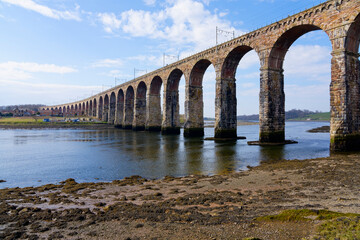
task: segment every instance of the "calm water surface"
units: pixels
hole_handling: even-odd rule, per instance
[[[258,140],[258,125],[238,126],[238,135],[247,137],[247,140],[240,140],[236,142],[223,142],[205,141],[201,139],[185,139],[182,135],[176,136],[164,136],[158,133],[138,132],[117,129],[103,130],[73,130],[63,129],[55,130],[51,129],[31,130],[0,130],[0,179],[8,181],[0,184],[0,188],[13,187],[37,186],[49,183],[57,183],[68,178],[75,178],[77,182],[102,181],[110,181],[133,175],[138,175],[148,178],[160,178],[167,175],[178,176],[193,174],[203,174],[210,175],[242,170],[246,170],[248,166],[257,166],[262,162],[275,161],[281,159],[303,159],[329,156],[329,133],[307,133],[306,130],[330,124],[321,122],[286,122],[286,139],[296,140],[300,144],[273,147],[248,146],[246,142]],[[205,137],[212,137],[214,133],[214,128],[205,128]]]

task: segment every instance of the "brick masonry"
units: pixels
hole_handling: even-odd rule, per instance
[[[298,38],[307,33],[316,30],[324,31],[328,35],[332,45],[331,79],[330,88],[331,122],[331,151],[337,151],[360,150],[360,87],[358,51],[360,36],[360,0],[331,0],[324,3],[257,30],[164,67],[86,99],[72,103],[46,107],[56,112],[60,111],[65,115],[91,115],[109,123],[126,128],[157,130],[162,129],[163,133],[179,133],[180,124],[178,86],[181,76],[185,77],[186,84],[185,121],[185,136],[202,136],[204,127],[203,120],[203,104],[202,77],[208,66],[212,63],[216,71],[215,137],[236,137],[236,82],[235,77],[236,69],[243,56],[251,50],[256,50],[261,65],[260,82],[260,105],[259,110],[260,120],[260,142],[283,142],[285,134],[285,104],[283,62],[287,51]],[[164,84],[163,112],[161,117],[160,102],[160,86]],[[116,102],[112,100],[114,95]],[[107,102],[103,100],[111,98]]]

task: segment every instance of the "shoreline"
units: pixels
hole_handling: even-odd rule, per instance
[[[116,128],[112,125],[104,123],[41,123],[35,124],[31,123],[25,124],[24,123],[18,124],[4,124],[0,123],[0,129],[109,129]]]
[[[167,177],[155,180],[145,179],[139,176],[134,176],[108,183],[78,183],[73,179],[69,179],[57,185],[49,184],[38,187],[0,189],[0,237],[6,238],[16,233],[21,238],[34,237],[77,239],[129,239],[242,239],[251,237],[262,239],[308,239],[319,234],[318,229],[327,221],[315,219],[320,212],[312,210],[327,210],[342,213],[360,214],[360,196],[358,188],[360,180],[357,176],[360,171],[360,154],[342,154],[325,158],[301,160],[284,160],[274,163],[265,163],[245,171],[224,175],[205,176]],[[288,210],[300,211],[300,209],[309,209],[316,215],[301,221],[290,220],[274,221],[275,217],[266,217]],[[352,219],[358,215],[344,216],[340,217]]]

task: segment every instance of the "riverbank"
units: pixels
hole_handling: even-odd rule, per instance
[[[321,233],[324,237],[315,239],[329,239],[327,228],[334,227],[340,232],[349,227],[360,230],[360,218],[356,215],[344,215],[340,213],[353,213],[360,214],[359,174],[360,170],[360,154],[337,155],[326,158],[297,161],[282,161],[263,164],[247,171],[226,175],[204,176],[191,176],[179,178],[167,177],[161,180],[150,180],[135,176],[121,180],[116,180],[110,183],[77,183],[71,178],[58,185],[47,185],[35,188],[17,188],[0,190],[0,238],[8,239],[19,238],[31,238],[100,239],[240,239],[252,237],[262,239],[309,239]],[[291,211],[279,216],[270,216],[290,209],[330,210],[340,214],[335,214],[325,211]]]
[[[36,123],[21,123],[13,124],[1,123],[0,121],[0,129],[87,129],[91,130],[96,129],[113,129],[114,125],[107,124],[105,123],[98,123],[100,122],[94,123],[90,122],[76,123],[53,122],[47,123],[40,122]]]
[[[0,118],[0,129],[103,129],[114,128],[114,126],[106,123],[87,118],[74,118],[54,117],[50,118],[42,117],[14,117],[10,118]]]

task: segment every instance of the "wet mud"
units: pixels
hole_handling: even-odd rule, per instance
[[[281,213],[285,210],[311,209],[309,211],[327,210],[339,213],[349,213],[360,214],[360,196],[359,191],[360,154],[330,156],[329,158],[297,161],[282,161],[260,165],[247,171],[227,175],[174,177],[168,176],[160,180],[148,180],[137,175],[108,183],[79,183],[74,179],[68,179],[58,184],[50,184],[39,187],[0,189],[0,239],[243,239],[247,238],[270,239],[323,239],[315,237],[323,220],[309,218],[304,221],[268,221],[276,217],[265,217]]]

